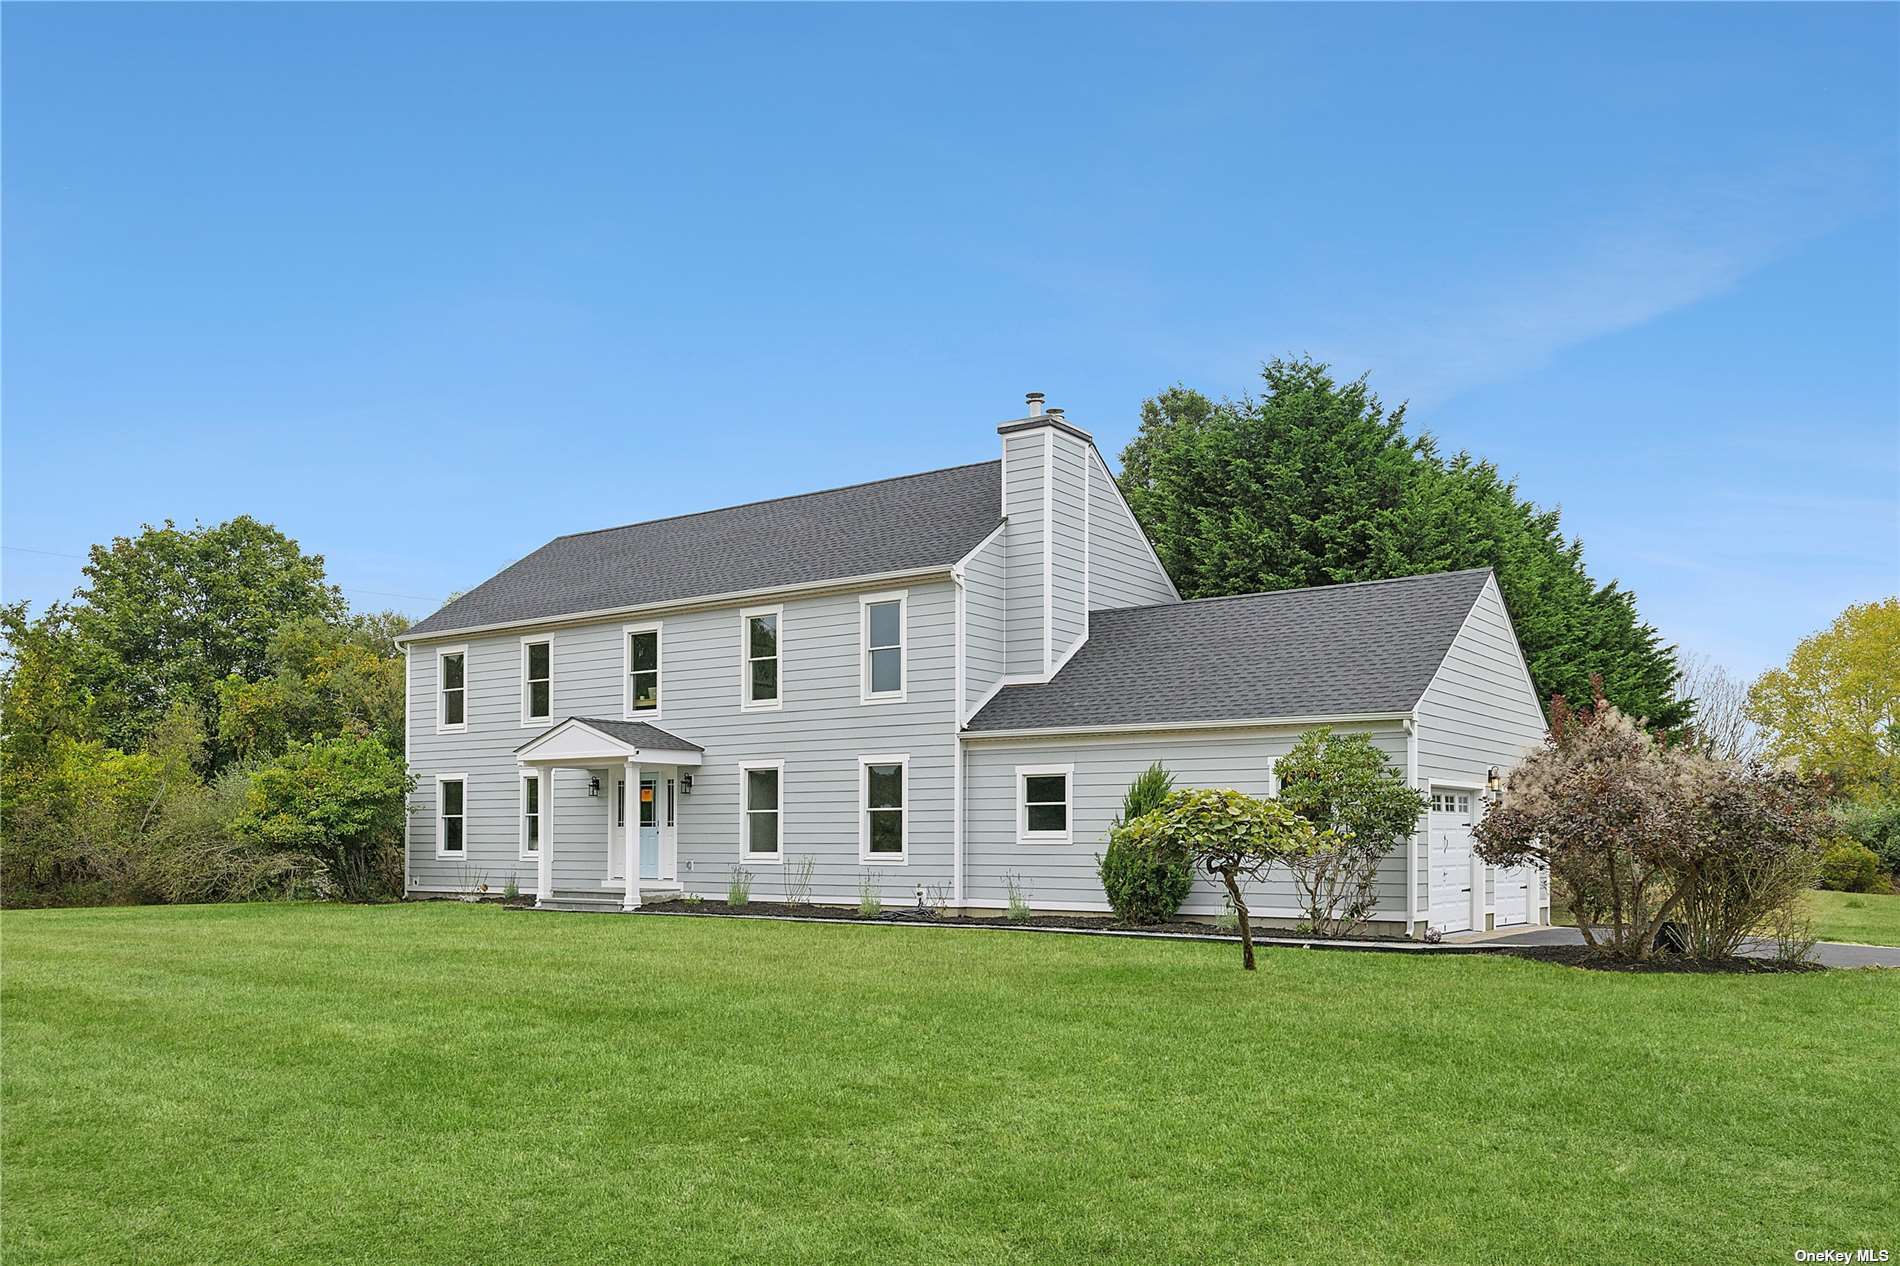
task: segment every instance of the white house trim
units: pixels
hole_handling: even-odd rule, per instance
[[[912,639],[908,616],[908,590],[893,590],[859,594],[859,642],[860,702],[864,704],[901,703],[906,701],[909,681],[908,662]],[[874,692],[872,686],[871,606],[893,602],[898,605],[899,644],[899,687],[896,691]]]
[[[520,637],[520,674],[519,683],[520,705],[520,723],[523,728],[551,725],[555,715],[556,651],[554,638],[549,634],[528,634]],[[530,712],[531,683],[529,665],[529,651],[531,646],[544,644],[548,647],[548,713],[537,717]]]
[[[743,608],[739,614],[739,644],[740,710],[748,712],[778,711],[782,709],[786,691],[785,656],[786,626],[783,603]],[[770,615],[775,618],[775,698],[765,701],[754,701],[751,697],[751,672],[754,658],[751,654],[750,627],[752,618]]]
[[[1053,656],[1053,551],[1054,519],[1053,488],[1054,428],[1044,428],[1043,435],[1042,549],[1042,577],[1043,675],[1045,680],[1051,675]]]
[[[623,715],[625,719],[651,722],[660,719],[664,710],[667,686],[663,621],[644,621],[623,624],[620,633],[623,664],[622,675]],[[655,635],[655,706],[650,709],[635,711],[634,704],[631,640],[633,634],[651,632]]]
[[[739,783],[738,794],[738,856],[741,864],[780,865],[784,860],[785,818],[787,807],[787,794],[784,760],[751,760],[738,762]],[[749,772],[769,769],[777,774],[776,839],[777,849],[772,855],[749,851],[750,816],[753,811],[747,800],[749,792]]]
[[[859,755],[858,763],[859,862],[868,865],[905,865],[910,859],[911,827],[910,755],[906,753],[878,755]],[[903,850],[896,854],[873,854],[870,848],[870,814],[868,773],[871,766],[891,764],[900,766],[900,804]]]
[[[469,845],[468,816],[470,797],[469,779],[467,773],[438,773],[434,775],[435,791],[434,816],[434,850],[437,860],[466,860],[470,854]],[[459,781],[462,788],[461,814],[444,815],[443,784]],[[462,825],[460,850],[445,850],[444,845],[445,836],[444,825],[445,816],[459,817]]]
[[[942,565],[787,585],[763,587],[717,594],[600,609],[557,616],[495,622],[435,631],[427,634],[405,634],[393,639],[399,644],[426,644],[445,638],[463,639],[479,634],[530,629],[557,629],[597,623],[614,618],[634,616],[657,618],[661,616],[724,607],[756,599],[788,599],[846,593],[872,586],[887,586],[894,583],[922,581],[949,576],[950,568]]]
[[[961,737],[965,742],[998,741],[1043,738],[1056,739],[1097,735],[1115,735],[1233,729],[1267,728],[1400,721],[1409,713],[1374,713],[1319,715],[1308,716],[1240,718],[1173,723],[1159,722],[985,731],[964,731]]]
[[[1076,801],[1076,793],[1073,762],[1056,764],[1020,765],[1015,767],[1015,795],[1017,823],[1017,842],[1021,845],[1045,845],[1066,846],[1072,844]],[[1031,830],[1028,823],[1027,781],[1030,777],[1059,776],[1064,779],[1064,829],[1060,831]]]
[[[571,767],[590,768],[634,760],[647,764],[700,766],[704,759],[702,752],[690,749],[648,748],[629,743],[594,727],[581,718],[570,718],[515,751],[517,764],[525,766]]]

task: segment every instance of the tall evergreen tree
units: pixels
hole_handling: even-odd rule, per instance
[[[1376,579],[1485,566],[1496,570],[1540,697],[1590,698],[1590,676],[1602,676],[1606,699],[1655,726],[1673,728],[1687,721],[1690,705],[1674,697],[1675,653],[1637,613],[1633,595],[1613,582],[1599,586],[1586,572],[1581,541],[1563,536],[1558,512],[1533,505],[1492,464],[1462,452],[1445,459],[1429,435],[1407,438],[1403,405],[1388,411],[1363,378],[1340,384],[1323,364],[1302,360],[1274,360],[1263,367],[1264,395],[1218,401],[1179,385],[1143,403],[1141,429],[1122,454],[1124,492],[1184,596],[1194,598]]]

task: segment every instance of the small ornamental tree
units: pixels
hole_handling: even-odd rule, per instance
[[[1310,824],[1279,803],[1259,800],[1230,789],[1195,789],[1173,792],[1159,809],[1122,825],[1136,846],[1161,852],[1177,851],[1191,863],[1224,883],[1240,928],[1244,969],[1253,971],[1256,967],[1248,910],[1242,891],[1242,881],[1260,878],[1273,863],[1286,861],[1314,847],[1316,833]]]
[[[1279,801],[1315,827],[1316,845],[1289,862],[1295,886],[1314,932],[1326,935],[1345,935],[1367,921],[1376,907],[1375,881],[1381,860],[1412,833],[1426,807],[1426,797],[1405,783],[1404,774],[1392,765],[1366,734],[1337,734],[1324,727],[1306,733],[1276,766],[1280,784]]]
[[[253,772],[245,806],[233,826],[239,838],[311,854],[324,866],[340,897],[359,901],[378,894],[377,853],[401,839],[405,799],[414,781],[380,740],[372,737],[346,738],[292,745],[282,756]]]

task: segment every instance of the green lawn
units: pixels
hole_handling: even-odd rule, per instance
[[[1900,947],[1900,895],[1855,894],[1826,891],[1812,891],[1805,895],[1815,935],[1821,939]]]
[[[1507,959],[1271,950],[1250,978],[1229,946],[982,932],[540,914],[436,903],[382,908],[278,905],[0,914],[3,1092],[0,1247],[8,1266],[39,1262],[1038,1262],[1042,1261],[1789,1262],[1796,1247],[1900,1246],[1894,1163],[1900,1152],[1900,972],[1742,977],[1624,976]]]

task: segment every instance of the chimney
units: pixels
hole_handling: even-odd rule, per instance
[[[1027,416],[1041,416],[1044,412],[1044,392],[1028,392],[1025,397],[1028,410]]]
[[[1064,417],[1065,409],[1058,407],[1049,407],[1046,411],[1047,415],[1058,421],[1065,421]]]

